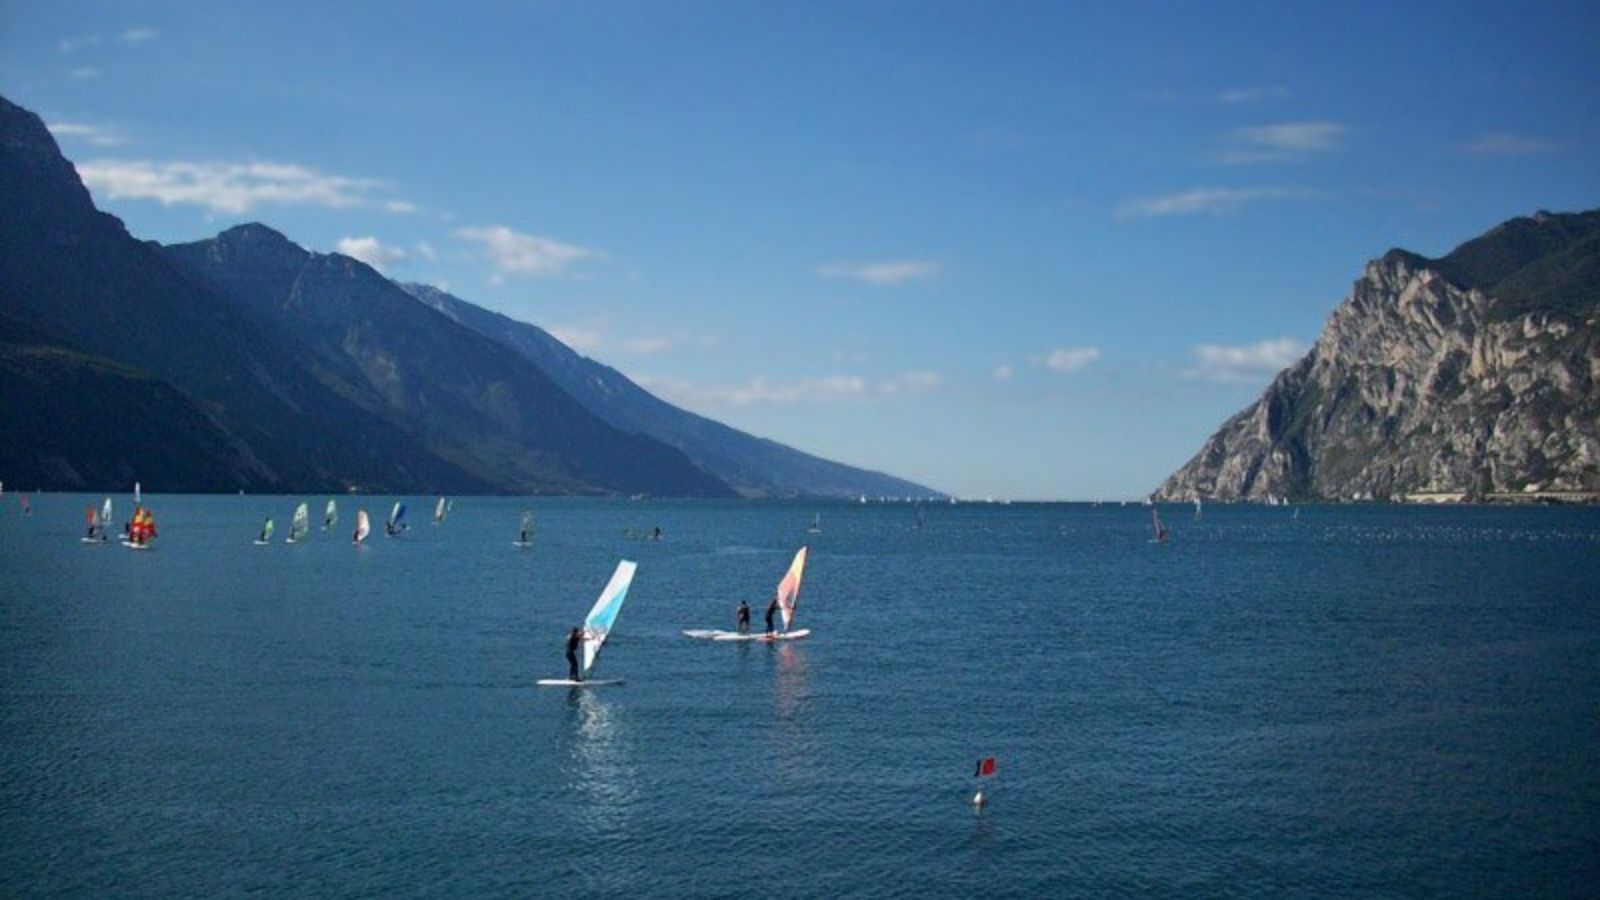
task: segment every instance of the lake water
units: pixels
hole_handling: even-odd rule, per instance
[[[294,498],[154,496],[159,548],[147,554],[77,541],[86,496],[39,495],[26,519],[8,494],[0,511],[0,894],[389,896],[970,897],[1591,896],[1600,880],[1600,509],[1309,507],[1164,509],[1173,540],[1151,544],[1147,509],[1109,505],[930,505],[921,529],[910,506],[539,500],[536,546],[512,547],[521,500],[463,497],[442,527],[427,522],[430,499],[414,498],[412,532],[354,549],[347,538],[357,504],[381,518],[386,498],[341,498],[341,524],[297,547],[282,544]],[[563,636],[587,611],[620,557],[639,561],[638,577],[595,673],[627,684],[579,691],[534,687],[537,677],[564,676]],[[811,545],[796,625],[814,629],[810,640],[775,646],[691,642],[680,628],[728,628],[741,597],[760,615],[797,546]],[[976,758],[998,757],[985,811],[969,807]],[[265,513],[281,526],[273,546],[251,545]],[[660,525],[659,543],[625,538]]]

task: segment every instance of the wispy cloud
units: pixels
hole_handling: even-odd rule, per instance
[[[83,48],[103,43],[105,39],[103,35],[97,34],[87,34],[63,39],[58,42],[58,48],[63,53],[73,53]]]
[[[911,281],[928,279],[936,275],[942,266],[934,260],[901,260],[866,263],[829,263],[818,266],[816,272],[823,277],[849,279],[875,285],[896,285]]]
[[[1308,347],[1303,342],[1289,337],[1239,345],[1201,344],[1192,349],[1195,359],[1194,367],[1182,373],[1185,378],[1232,384],[1263,382],[1304,355]]]
[[[341,238],[336,244],[337,252],[361,261],[381,272],[390,266],[404,263],[410,257],[404,248],[384,244],[373,236]]]
[[[384,209],[389,212],[399,214],[408,214],[417,211],[418,207],[414,204],[408,201],[402,200],[392,200],[384,202]]]
[[[590,325],[556,325],[548,328],[549,333],[575,351],[586,355],[595,353],[604,348],[606,342],[603,332],[597,327]]]
[[[943,377],[932,371],[912,371],[889,379],[872,380],[856,375],[837,375],[806,379],[778,380],[757,376],[742,382],[727,384],[693,382],[680,379],[643,377],[638,380],[648,389],[675,403],[691,408],[708,409],[759,406],[785,406],[893,398],[933,392],[944,386]]]
[[[100,69],[93,67],[86,66],[84,67],[78,67],[68,70],[69,77],[79,80],[86,80],[96,78],[100,75]]]
[[[1316,196],[1316,192],[1304,188],[1286,187],[1256,187],[1252,188],[1198,188],[1166,195],[1137,199],[1126,202],[1118,210],[1118,217],[1126,219],[1152,217],[1206,214],[1218,215],[1232,212],[1248,204],[1265,201],[1303,199]]]
[[[153,199],[165,205],[197,205],[222,214],[243,214],[260,205],[311,206],[330,208],[355,208],[371,204],[371,194],[387,186],[381,180],[327,174],[303,165],[261,161],[243,162],[210,162],[97,159],[78,164],[77,170],[89,189],[110,199]]]
[[[1325,121],[1284,123],[1236,129],[1228,133],[1227,144],[1218,156],[1220,163],[1241,164],[1295,161],[1336,149],[1349,128],[1341,123]]]
[[[1007,381],[1012,379],[1015,373],[1012,365],[1008,364],[999,364],[991,371],[991,376],[994,381]]]
[[[1082,370],[1099,359],[1102,353],[1096,346],[1083,346],[1079,347],[1056,348],[1041,358],[1041,363],[1048,371],[1064,374]]]
[[[438,255],[434,247],[428,241],[418,241],[415,247],[418,255],[427,261],[432,262],[438,260]]]
[[[152,28],[144,27],[138,27],[125,30],[116,37],[119,42],[130,45],[136,45],[155,40],[159,36],[159,32]]]
[[[60,122],[50,122],[45,126],[57,139],[80,139],[92,145],[104,147],[121,145],[126,142],[125,138],[115,130],[107,127],[82,123]]]
[[[522,233],[504,226],[488,226],[457,229],[454,233],[459,238],[478,244],[484,257],[495,269],[490,281],[498,283],[508,275],[536,277],[548,277],[560,275],[575,262],[600,255],[597,251],[543,237]]]
[[[1558,143],[1531,136],[1520,136],[1507,133],[1493,133],[1481,137],[1466,145],[1465,152],[1471,155],[1502,157],[1535,155],[1551,152],[1560,148]]]
[[[1280,85],[1256,85],[1229,89],[1219,92],[1216,97],[1217,102],[1233,105],[1249,104],[1275,100],[1282,100],[1291,98],[1291,91]]]

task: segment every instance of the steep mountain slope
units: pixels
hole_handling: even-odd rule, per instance
[[[425,307],[365,264],[342,255],[309,253],[266,226],[254,224],[233,228],[210,240],[164,248],[167,258],[195,280],[229,299],[255,324],[304,350],[316,378],[342,397],[419,439],[430,451],[491,484],[507,489],[536,492],[640,492],[671,496],[728,496],[730,489],[666,444],[607,425],[570,397],[535,366],[511,350]]]
[[[0,313],[60,339],[83,353],[152,374],[204,404],[205,414],[247,447],[256,464],[243,468],[225,466],[238,480],[221,486],[208,477],[162,485],[166,489],[322,490],[353,484],[391,490],[446,488],[461,491],[486,489],[490,484],[431,454],[394,427],[335,394],[308,375],[297,353],[212,293],[177,272],[155,247],[132,239],[117,218],[98,212],[75,172],[37,116],[0,97],[0,277]],[[154,443],[126,449],[128,466],[142,466],[139,457],[163,447],[160,430]],[[94,396],[57,395],[62,415],[87,415],[67,408],[76,402],[99,403]],[[211,464],[192,459],[198,473]]]
[[[594,414],[621,430],[646,434],[671,445],[748,496],[935,496],[938,492],[898,478],[821,459],[770,440],[759,438],[668,404],[643,389],[616,370],[577,354],[544,330],[479,307],[429,285],[407,284],[400,286],[428,306],[463,325],[516,351],[534,364]]]
[[[1544,213],[1506,223],[1435,261],[1398,249],[1369,264],[1347,299],[1334,311],[1309,355],[1279,375],[1258,402],[1228,420],[1192,459],[1156,491],[1159,499],[1259,499],[1271,495],[1312,498],[1393,497],[1412,492],[1462,492],[1472,496],[1531,490],[1600,490],[1600,211],[1562,215]]]

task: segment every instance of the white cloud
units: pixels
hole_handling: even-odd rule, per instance
[[[115,146],[125,143],[125,138],[114,130],[109,128],[81,123],[53,122],[46,125],[47,129],[58,138],[80,138],[93,146]]]
[[[1229,146],[1222,151],[1218,158],[1222,163],[1241,164],[1292,161],[1335,149],[1348,128],[1340,123],[1324,121],[1285,123],[1236,129],[1229,133]]]
[[[283,163],[252,161],[243,163],[98,159],[79,164],[76,168],[88,188],[111,199],[153,199],[167,206],[185,204],[202,206],[216,213],[240,214],[264,204],[353,208],[369,204],[369,193],[385,186],[379,180],[324,174],[310,167]]]
[[[943,387],[943,379],[937,372],[916,371],[879,381],[873,381],[857,375],[837,375],[806,379],[774,380],[761,375],[733,384],[697,383],[679,379],[644,377],[638,379],[646,388],[677,404],[699,409],[759,406],[786,406],[900,397],[931,392]]]
[[[991,371],[991,376],[994,381],[1007,381],[1012,379],[1015,373],[1012,365],[1008,364],[999,364]]]
[[[399,200],[391,200],[384,203],[384,209],[389,212],[399,214],[405,214],[417,211],[417,206],[409,201]]]
[[[117,40],[122,43],[133,45],[139,44],[154,40],[159,36],[159,32],[154,29],[146,27],[138,27],[125,30],[118,35]]]
[[[68,74],[71,78],[79,80],[86,80],[96,78],[100,75],[100,70],[93,67],[78,67],[68,71]]]
[[[1479,156],[1520,156],[1542,154],[1558,149],[1559,145],[1553,142],[1534,137],[1520,136],[1504,133],[1495,133],[1483,136],[1467,145],[1464,150],[1469,154]]]
[[[1305,344],[1293,338],[1284,337],[1243,345],[1201,344],[1192,350],[1197,361],[1195,367],[1181,374],[1186,378],[1223,383],[1258,383],[1268,379],[1303,356],[1307,349]]]
[[[432,262],[437,260],[438,256],[437,252],[429,242],[425,241],[418,241],[415,246],[417,254],[427,261]]]
[[[361,261],[382,272],[389,266],[404,263],[408,258],[408,254],[403,248],[386,245],[373,236],[341,238],[336,245],[337,252]]]
[[[72,53],[85,47],[99,44],[104,41],[104,36],[97,34],[89,34],[76,37],[63,39],[57,44],[62,53]]]
[[[1054,373],[1068,373],[1078,371],[1098,360],[1101,354],[1098,348],[1093,346],[1082,346],[1084,347],[1056,348],[1049,352],[1043,359],[1042,365]]]
[[[1197,188],[1172,194],[1133,200],[1123,204],[1118,211],[1119,218],[1134,218],[1202,214],[1221,214],[1231,212],[1249,203],[1270,200],[1300,199],[1315,196],[1315,192],[1300,188],[1282,187],[1260,187],[1256,188]]]
[[[521,233],[504,226],[461,228],[454,232],[457,237],[479,244],[484,257],[490,261],[495,270],[495,280],[507,275],[524,275],[534,277],[559,275],[569,266],[577,261],[599,255],[596,251],[542,237]]]
[[[678,341],[675,337],[667,335],[647,335],[630,338],[623,341],[623,347],[631,353],[638,355],[656,355],[670,350],[677,345]]]
[[[817,267],[816,272],[823,277],[850,279],[876,285],[895,285],[915,280],[924,280],[935,276],[941,267],[937,261],[927,260],[903,260],[859,264],[831,263]]]
[[[1288,89],[1279,85],[1258,85],[1224,90],[1215,97],[1218,102],[1226,104],[1248,104],[1271,100],[1280,100],[1287,99],[1292,95]]]

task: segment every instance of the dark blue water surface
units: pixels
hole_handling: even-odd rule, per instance
[[[0,894],[438,896],[1282,897],[1591,896],[1600,882],[1600,509],[1341,507],[1167,510],[1172,543],[1152,545],[1143,507],[931,505],[921,530],[910,506],[539,500],[536,546],[512,547],[522,500],[463,498],[442,527],[419,518],[409,535],[353,549],[347,537],[358,504],[380,517],[389,499],[343,498],[341,524],[299,546],[251,544],[264,514],[287,523],[295,498],[154,496],[159,548],[147,554],[77,542],[85,496],[40,495],[27,519],[7,495],[0,520]],[[536,678],[564,675],[563,634],[586,613],[620,557],[639,561],[635,585],[595,674],[628,683],[583,691],[534,687]],[[741,597],[760,613],[799,544],[812,547],[797,621],[813,638],[781,646],[691,642],[680,628],[726,628]],[[968,806],[975,759],[999,758],[986,812]],[[660,543],[624,537],[660,525]],[[805,534],[820,509],[823,533]]]

